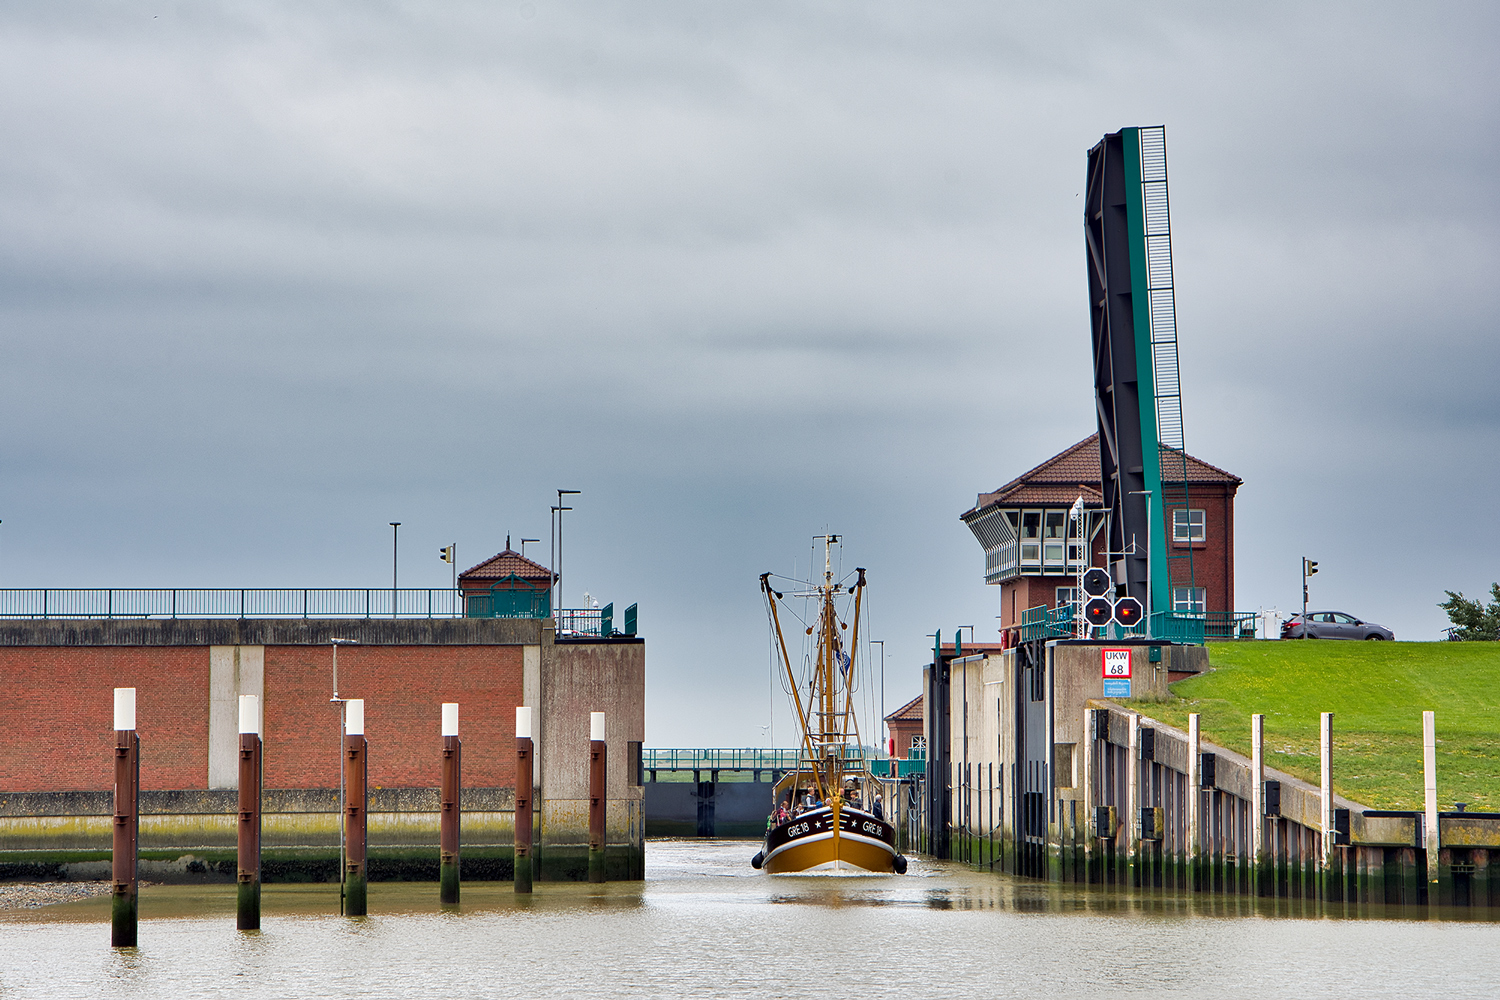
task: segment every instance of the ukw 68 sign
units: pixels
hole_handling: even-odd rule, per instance
[[[1103,693],[1105,697],[1131,697],[1131,649],[1102,649],[1102,661]]]

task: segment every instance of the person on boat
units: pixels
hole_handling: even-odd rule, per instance
[[[880,795],[876,794],[873,801],[872,810],[873,816],[878,820],[884,821],[882,800]]]

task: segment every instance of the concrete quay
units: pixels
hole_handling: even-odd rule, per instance
[[[1433,773],[1434,735],[1428,717],[1427,809],[1420,811],[1376,810],[1332,793],[1331,774],[1337,759],[1331,714],[1323,714],[1322,781],[1316,785],[1262,765],[1260,717],[1252,719],[1254,754],[1250,759],[1200,739],[1195,715],[1184,732],[1104,696],[1106,654],[1130,648],[1129,690],[1137,698],[1165,698],[1168,676],[1192,672],[1202,648],[1050,640],[938,661],[926,671],[927,745],[934,749],[924,775],[888,784],[886,799],[895,804],[902,849],[1049,881],[1302,901],[1322,906],[1493,909],[1500,904],[1500,814],[1438,811]]]

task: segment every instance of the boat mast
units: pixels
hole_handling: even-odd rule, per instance
[[[835,589],[831,565],[831,545],[839,539],[837,535],[826,535],[825,540],[825,570],[822,588],[822,639],[819,652],[818,674],[821,686],[821,717],[820,749],[827,767],[827,784],[831,795],[839,795],[842,791],[841,778],[843,743],[839,714],[836,710],[836,648],[838,624],[834,600]]]
[[[784,635],[775,602],[782,596],[770,587],[769,580],[770,572],[761,575],[761,587],[766,596],[781,657],[788,677],[789,685],[801,730],[804,750],[810,758],[816,760],[816,754],[811,737],[811,730],[808,717],[803,707],[795,675],[790,664]],[[814,774],[820,784],[819,793],[826,791],[821,787],[821,774],[814,768]]]

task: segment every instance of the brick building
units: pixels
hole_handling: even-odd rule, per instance
[[[1073,600],[1077,567],[1104,566],[1105,530],[1097,433],[1031,469],[992,492],[979,494],[974,507],[960,516],[985,550],[985,582],[1000,586],[1000,628],[1018,627],[1023,610],[1037,606],[1057,607]],[[1160,610],[1210,614],[1233,611],[1234,498],[1242,479],[1196,458],[1162,446],[1160,466],[1167,502],[1154,505],[1167,547],[1172,607]],[[1069,509],[1080,496],[1084,500],[1083,538],[1077,538]],[[1185,477],[1187,504],[1181,505]]]
[[[924,731],[923,696],[919,696],[885,717],[886,722],[893,745],[892,756],[898,759],[911,759],[914,750],[918,751],[920,756],[925,756],[926,742]]]

